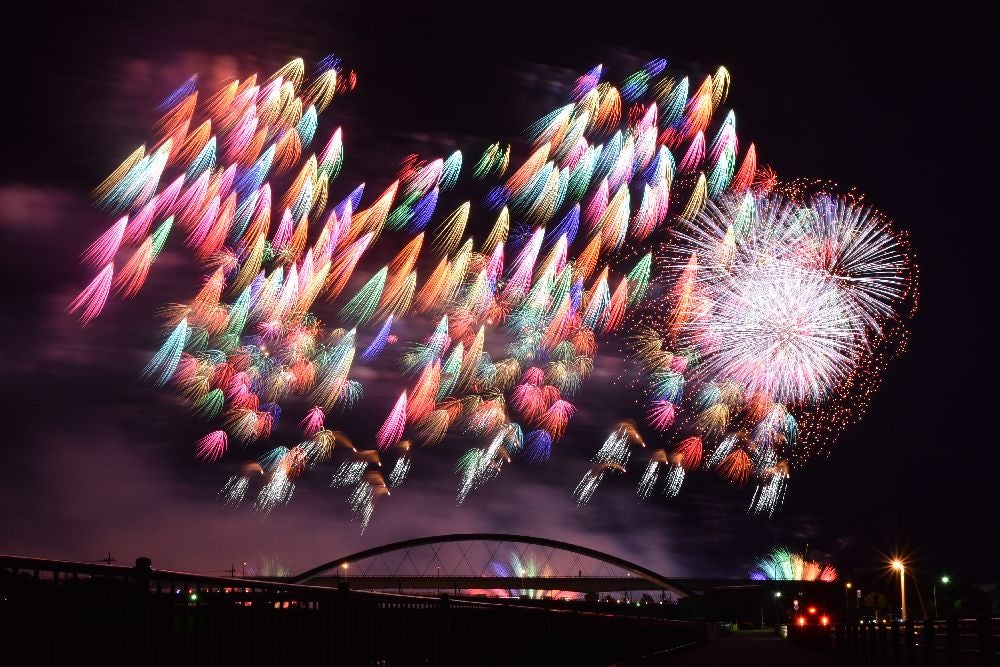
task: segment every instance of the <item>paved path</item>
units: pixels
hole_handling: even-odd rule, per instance
[[[770,667],[797,666],[808,667],[844,667],[844,663],[829,655],[803,647],[777,637],[770,631],[744,631],[699,646],[678,650],[638,661],[623,663],[621,667],[654,667],[662,665],[672,667],[692,667],[697,666]]]

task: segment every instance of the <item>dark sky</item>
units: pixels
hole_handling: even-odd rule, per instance
[[[147,554],[160,566],[204,571],[275,556],[295,570],[360,548],[422,534],[480,530],[513,532],[565,539],[612,551],[669,574],[736,576],[754,555],[777,543],[813,548],[847,570],[875,566],[880,554],[907,548],[924,574],[946,569],[992,582],[1000,578],[995,519],[998,456],[990,418],[995,402],[994,208],[996,135],[984,25],[952,2],[943,16],[901,5],[872,10],[835,2],[770,11],[760,2],[733,12],[718,4],[689,14],[690,3],[606,3],[593,11],[577,3],[504,3],[450,7],[435,3],[245,2],[233,3],[104,3],[101,8],[43,6],[11,25],[5,102],[5,144],[0,171],[3,306],[0,335],[5,418],[0,493],[0,552],[92,561],[110,550],[123,561]],[[779,175],[820,177],[858,188],[910,233],[921,268],[921,301],[909,351],[891,366],[866,418],[848,430],[829,459],[795,473],[784,510],[768,522],[744,515],[747,492],[713,480],[694,481],[674,503],[635,504],[632,477],[605,485],[589,508],[575,509],[569,493],[615,416],[606,407],[623,390],[604,382],[615,374],[613,361],[599,368],[568,438],[545,469],[515,468],[456,509],[451,468],[459,446],[418,458],[409,483],[380,507],[364,536],[349,520],[343,493],[326,488],[325,473],[303,481],[291,505],[267,517],[221,507],[215,494],[232,468],[192,462],[192,443],[204,429],[175,398],[138,382],[138,373],[158,342],[154,312],[165,301],[189,298],[196,274],[180,252],[163,256],[141,299],[110,305],[104,318],[83,330],[62,311],[87,278],[74,258],[109,221],[87,204],[87,192],[148,134],[156,102],[195,70],[208,77],[271,71],[296,55],[312,63],[332,51],[358,72],[359,88],[321,117],[321,129],[343,123],[348,154],[340,188],[368,178],[371,193],[387,182],[406,153],[436,154],[462,147],[470,159],[494,138],[511,137],[563,99],[576,74],[600,62],[619,65],[618,79],[652,55],[705,72],[725,63],[734,78],[728,105],[737,112],[739,133]],[[372,401],[390,403],[400,390],[375,377]],[[363,425],[384,415],[358,415]]]

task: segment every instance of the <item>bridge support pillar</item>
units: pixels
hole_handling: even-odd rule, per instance
[[[958,667],[962,663],[961,641],[959,631],[958,617],[953,614],[947,619],[947,635],[949,659],[949,664],[953,667]]]
[[[917,662],[916,657],[915,642],[914,637],[915,633],[914,624],[912,619],[908,619],[904,622],[905,634],[905,642],[906,664],[910,667],[916,667]]]
[[[150,593],[149,588],[152,575],[151,559],[144,557],[138,557],[135,562],[133,570],[133,578],[135,583],[134,600],[134,609],[130,619],[131,629],[131,643],[135,664],[145,664],[147,660],[147,637],[150,627]]]
[[[936,638],[935,633],[935,620],[931,619],[924,619],[923,625],[925,665],[928,667],[936,667],[937,661],[937,655],[935,642]]]
[[[980,660],[981,667],[990,667],[994,665],[993,654],[992,620],[989,615],[984,615],[977,618],[977,628],[979,644]]]
[[[453,643],[450,633],[450,597],[448,593],[442,593],[440,597],[438,611],[438,621],[436,629],[435,645],[436,647],[436,660],[437,664],[449,666],[453,664],[454,651],[452,647]]]

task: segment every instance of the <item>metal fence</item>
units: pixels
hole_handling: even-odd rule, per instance
[[[790,639],[836,655],[858,664],[915,667],[951,667],[955,666],[978,667],[1000,666],[1000,618],[983,617],[976,618],[956,618],[884,623],[864,622],[839,624],[826,631],[798,631],[790,626]]]
[[[134,567],[96,565],[0,556],[0,666],[108,665],[241,665],[443,665],[554,664],[603,665],[706,639],[712,628],[706,624],[603,612],[532,607],[508,601],[481,602],[455,599],[372,593],[235,578],[221,578],[152,569],[148,559],[139,559]]]

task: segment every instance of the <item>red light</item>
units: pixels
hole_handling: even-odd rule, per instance
[[[806,622],[806,621],[805,617],[801,616],[797,617],[797,622],[799,626],[804,626]]]
[[[810,607],[809,606],[808,611],[810,614],[815,614],[817,610],[815,607]]]
[[[825,626],[829,624],[829,618],[826,616],[822,616],[821,619],[821,624]]]

